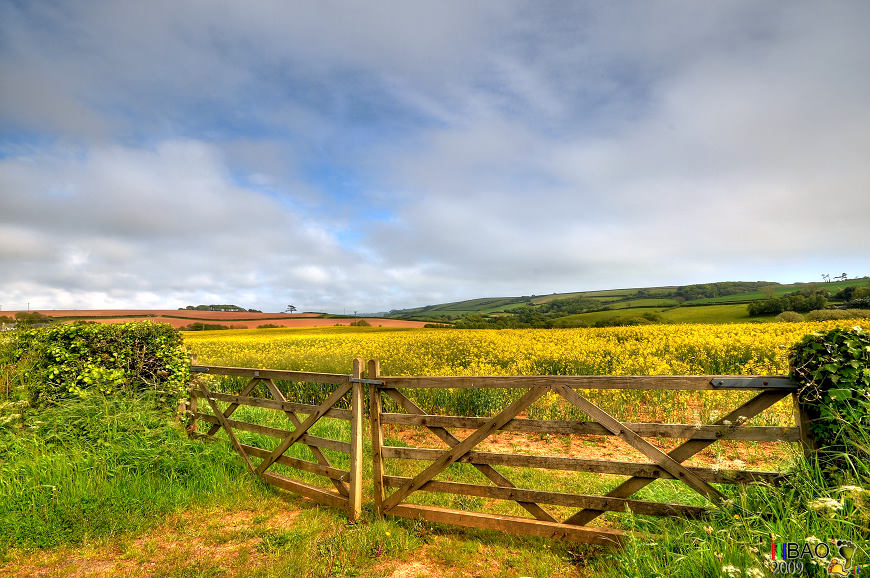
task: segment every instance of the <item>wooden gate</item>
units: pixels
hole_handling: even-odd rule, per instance
[[[356,358],[350,375],[193,365],[193,373],[249,378],[238,394],[213,391],[206,380],[197,380],[190,393],[191,435],[211,439],[222,430],[251,472],[270,484],[347,511],[352,521],[359,518],[362,500],[363,386],[369,385],[374,502],[378,513],[457,525],[560,538],[599,544],[619,543],[627,536],[624,530],[586,525],[606,512],[632,512],[639,515],[699,517],[723,497],[714,484],[775,483],[782,478],[782,472],[692,467],[683,463],[719,440],[800,442],[808,452],[807,421],[796,402],[798,385],[784,376],[660,376],[400,377],[380,376],[378,360],[368,361],[368,378],[363,378],[362,360]],[[621,421],[575,390],[753,390],[758,393],[711,424],[632,423]],[[566,436],[617,436],[650,461],[621,461],[481,450],[480,445],[496,431]],[[520,394],[489,418],[428,414],[406,391],[447,387],[452,392],[478,388],[519,389]],[[510,478],[532,470],[620,475],[626,478],[601,496],[518,486]],[[408,502],[421,496],[420,492],[512,502],[519,506],[511,515]],[[703,505],[646,500],[635,494],[657,479],[675,480],[695,494]],[[446,448],[414,447],[384,444],[385,426],[418,427],[432,433]],[[588,421],[532,419],[523,414],[546,394],[584,413]],[[746,425],[748,421],[789,395],[795,400],[795,426],[784,427]],[[286,399],[276,381],[328,384],[319,403],[303,403]],[[247,406],[286,418],[293,430],[233,419],[238,408]],[[313,434],[312,427],[325,417],[350,421],[350,440],[340,440]],[[488,485],[441,478],[453,463],[468,463],[488,480]],[[275,464],[324,477],[332,487],[319,486],[275,471]],[[385,465],[414,461],[428,465],[412,475],[387,475]],[[239,439],[238,431],[278,439],[265,447]],[[685,441],[666,451],[656,445],[655,438],[678,438]],[[327,456],[326,451],[347,455],[348,469],[339,468]],[[307,447],[313,460],[288,454],[293,447]],[[400,411],[384,412],[386,399]],[[335,407],[349,395],[348,409]],[[264,390],[269,398],[251,395]]]
[[[641,377],[601,376],[479,377],[380,377],[376,360],[369,363],[372,446],[375,502],[379,513],[445,523],[604,544],[622,541],[624,531],[585,525],[608,511],[660,516],[696,517],[704,514],[708,507],[649,501],[632,497],[640,490],[657,479],[677,479],[710,504],[718,502],[723,496],[711,483],[739,484],[778,481],[782,473],[690,467],[682,463],[718,440],[740,440],[805,442],[806,422],[796,410],[797,427],[748,426],[743,424],[789,394],[796,397],[797,385],[786,377],[702,376],[682,377],[660,376]],[[623,423],[573,389],[759,390],[758,394],[710,425]],[[647,463],[475,451],[477,445],[499,430],[562,435],[617,435],[651,461]],[[520,388],[525,392],[493,417],[461,417],[428,414],[401,390],[421,388]],[[624,475],[628,477],[604,495],[587,495],[518,488],[508,477],[493,467],[501,466]],[[512,516],[408,503],[408,499],[420,491],[514,501],[533,517]],[[536,420],[517,417],[548,392],[557,395],[586,414],[592,421]],[[384,425],[423,426],[448,446],[444,449],[384,445]],[[455,462],[470,463],[494,485],[483,485],[433,479]],[[384,475],[384,466],[387,459],[432,462],[413,477]],[[666,452],[644,438],[654,437],[681,438],[687,440]],[[560,520],[541,505],[556,505],[574,512]],[[393,401],[404,413],[383,413],[384,396]],[[473,429],[463,440],[456,436],[448,428]]]
[[[212,439],[218,432],[223,431],[250,471],[269,484],[310,498],[320,503],[344,509],[353,521],[359,517],[361,507],[362,467],[362,361],[356,359],[352,375],[194,365],[191,373],[242,377],[250,379],[238,394],[220,393],[211,390],[204,379],[191,386],[189,409],[191,413],[190,432],[192,436]],[[335,385],[322,402],[316,405],[288,401],[276,384],[276,380]],[[293,426],[292,430],[231,419],[241,405],[282,413]],[[317,436],[310,433],[313,426],[324,417],[350,421],[350,440],[346,441]],[[269,471],[276,464],[325,477],[334,488],[327,488]],[[240,442],[236,431],[249,432],[281,440],[273,449],[267,449]],[[323,450],[338,452],[349,455],[349,469],[343,470],[333,465]],[[303,445],[309,449],[314,461],[285,455],[295,445]],[[261,383],[271,397],[251,397]],[[349,394],[351,410],[334,407]],[[204,433],[199,433],[198,421],[210,424]],[[201,411],[199,400],[205,400],[210,412]]]

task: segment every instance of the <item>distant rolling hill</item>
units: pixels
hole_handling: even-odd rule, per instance
[[[863,278],[829,282],[784,284],[763,281],[741,282],[721,282],[691,285],[585,291],[513,297],[489,297],[389,311],[388,318],[478,326],[533,326],[566,327],[659,322],[695,322],[706,323],[758,321],[771,321],[776,315],[749,316],[748,305],[754,301],[781,297],[799,292],[809,295],[819,292],[826,294],[829,306],[835,307],[844,303],[836,296],[848,287],[870,287],[870,278]]]

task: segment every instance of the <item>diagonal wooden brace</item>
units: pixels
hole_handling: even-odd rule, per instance
[[[242,396],[247,396],[256,386],[261,380],[261,378],[255,377],[250,380],[249,382],[239,395]],[[223,413],[224,418],[229,418],[240,405],[236,403],[231,403]],[[222,427],[218,424],[214,424],[205,435],[212,436]]]
[[[424,411],[405,395],[395,389],[390,388],[382,390],[401,407],[410,414],[427,415]],[[481,464],[471,463],[475,468],[497,485],[501,487],[517,488],[512,482],[493,467],[487,464]],[[517,501],[517,504],[524,508],[536,518],[543,521],[558,522],[555,518],[539,505],[533,502]],[[460,443],[460,440],[443,427],[427,426],[430,431],[446,443],[449,447],[453,447]]]
[[[725,422],[731,422],[735,428],[738,420],[742,417],[748,419],[762,412],[790,393],[789,391],[764,391],[717,421],[713,425],[726,425]],[[718,440],[706,439],[689,439],[669,452],[670,457],[679,462],[683,462]],[[606,497],[627,498],[658,478],[648,478],[634,476],[623,482],[606,494]],[[578,512],[566,520],[565,524],[585,525],[605,512],[588,508]]]
[[[613,433],[631,445],[649,458],[664,470],[696,491],[714,502],[725,498],[720,492],[649,442],[605,411],[567,386],[563,385],[555,385],[551,388]]]
[[[339,386],[308,418],[288,436],[284,438],[277,448],[266,458],[260,463],[255,472],[260,476],[279,457],[291,446],[295,443],[337,402],[351,389],[352,384],[348,382]]]
[[[392,495],[385,499],[383,505],[384,511],[388,511],[403,501],[408,495],[417,490],[448,466],[468,453],[475,446],[495,431],[503,426],[519,413],[524,410],[549,390],[549,386],[535,386],[500,413],[488,421],[465,439],[443,453],[441,457],[437,459],[409,482],[395,491]]]
[[[320,448],[316,446],[306,444],[314,456],[318,463],[324,466],[331,467],[332,465],[326,456]],[[272,394],[274,399],[281,402],[287,401],[272,379],[263,379],[264,382]],[[340,494],[346,497],[349,495],[347,485],[342,481],[330,478],[330,480]],[[285,409],[284,412],[291,421],[294,427],[298,429],[302,423],[296,413],[291,410]]]
[[[205,384],[201,384],[202,391],[206,394],[206,398],[219,422],[227,434],[233,446],[243,459],[250,471],[254,472],[255,470],[248,457],[234,433],[226,417],[218,406],[216,401],[211,395],[209,388]]]

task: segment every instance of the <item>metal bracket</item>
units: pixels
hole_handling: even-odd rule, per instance
[[[200,366],[196,366],[192,365],[190,368],[191,373],[209,373],[209,369],[208,367]]]
[[[716,377],[710,380],[710,384],[715,387],[725,389],[731,388],[740,389],[798,389],[800,385],[787,377],[781,376],[773,376],[769,377]]]
[[[349,377],[349,382],[354,383],[358,383],[372,385],[384,385],[385,383],[384,381],[358,378]]]

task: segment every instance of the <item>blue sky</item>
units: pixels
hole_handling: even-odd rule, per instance
[[[169,307],[218,302],[270,310],[380,311],[474,297],[731,280],[814,281],[822,274],[870,275],[870,36],[870,5],[865,2],[818,3],[686,2],[196,2],[0,2],[0,306],[10,309]]]

